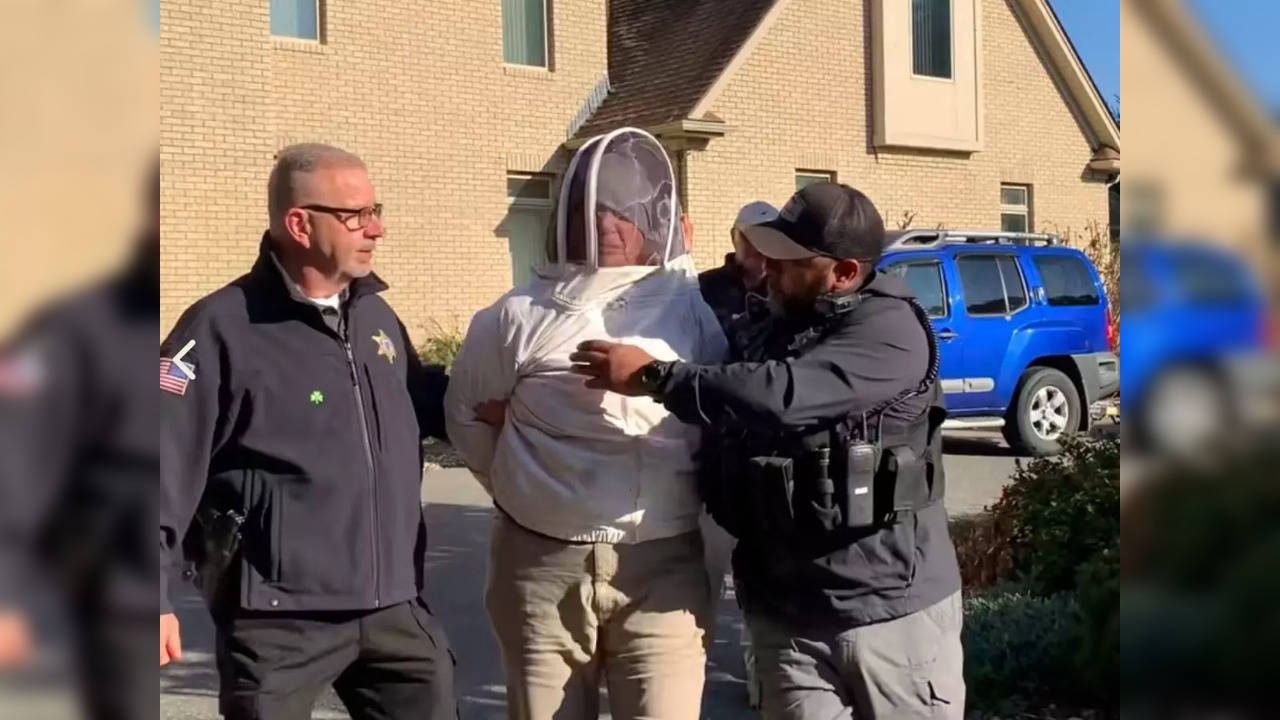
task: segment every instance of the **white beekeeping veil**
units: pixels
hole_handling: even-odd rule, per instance
[[[670,161],[659,142],[646,132],[633,128],[623,128],[589,141],[574,155],[567,172],[558,207],[556,257],[563,262],[577,264],[591,269],[630,266],[663,267],[685,253],[685,243],[680,227],[680,211],[675,180]]]

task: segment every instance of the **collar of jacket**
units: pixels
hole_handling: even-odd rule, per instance
[[[831,293],[821,297],[833,300],[844,297],[869,294],[899,298],[904,300],[912,297],[910,290],[900,278],[873,270],[871,275],[857,288],[844,291],[840,293]],[[821,310],[815,308],[810,317],[803,320],[799,320],[798,324],[803,325],[809,322],[819,322],[829,320],[847,312],[847,310],[840,310],[836,303],[820,303]]]
[[[864,293],[870,293],[883,296],[893,297],[906,300],[911,299],[914,295],[901,277],[876,271],[872,275],[857,292]]]
[[[293,296],[284,278],[273,262],[271,255],[269,232],[264,232],[260,244],[258,257],[250,272],[250,276],[256,284],[279,297],[304,306],[310,306],[310,304]],[[358,297],[382,292],[389,287],[375,272],[366,276],[354,279],[348,287],[347,304],[353,303]]]
[[[848,314],[858,303],[841,309],[837,302],[815,302],[815,306],[807,311],[785,315],[778,319],[774,329],[782,334],[787,342],[788,349],[794,351],[800,348],[806,347],[832,327],[839,318]],[[856,288],[837,293],[830,293],[820,296],[819,300],[832,300],[871,292],[882,295],[899,296],[902,290],[892,282],[895,278],[873,271],[872,275]]]

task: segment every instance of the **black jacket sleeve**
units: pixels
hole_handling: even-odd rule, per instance
[[[224,443],[226,429],[234,426],[228,370],[227,348],[208,313],[198,303],[186,312],[160,346],[160,357],[172,359],[191,339],[196,343],[181,359],[194,367],[195,379],[189,379],[183,394],[161,390],[159,404],[160,426],[160,496],[159,509],[160,605],[162,614],[172,612],[168,597],[167,580],[181,563],[181,545],[205,488],[212,458],[220,445]]]
[[[80,412],[85,404],[84,366],[88,361],[63,322],[39,322],[22,332],[13,344],[0,350],[0,481],[0,608],[15,604],[27,584],[36,538],[70,481],[70,464],[77,454]]]
[[[420,435],[424,438],[431,436],[447,442],[448,438],[445,427],[444,406],[444,396],[449,381],[443,365],[423,365],[403,324],[399,324],[399,330],[407,356],[407,383],[419,425]]]
[[[907,304],[896,300],[877,301],[885,307],[849,319],[804,355],[790,359],[708,366],[675,363],[659,395],[665,406],[683,422],[713,425],[732,423],[796,430],[870,409],[921,382],[926,372],[929,359],[927,337]]]

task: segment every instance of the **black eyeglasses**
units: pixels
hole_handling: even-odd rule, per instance
[[[383,206],[380,202],[369,207],[361,208],[341,208],[315,204],[300,207],[301,209],[327,213],[333,216],[349,230],[360,230],[365,228],[376,218],[381,219]]]

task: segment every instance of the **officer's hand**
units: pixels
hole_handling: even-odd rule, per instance
[[[0,669],[6,669],[21,665],[30,658],[30,641],[28,625],[24,614],[20,611],[9,609],[0,610]]]
[[[160,666],[164,666],[171,661],[181,661],[181,644],[179,623],[174,613],[160,615],[159,624],[159,634]]]
[[[505,400],[489,400],[476,405],[473,410],[477,419],[497,429],[501,429],[505,421],[506,411],[509,402]]]
[[[639,373],[642,368],[656,359],[639,347],[603,341],[587,341],[578,345],[578,351],[570,355],[570,361],[574,363],[573,372],[588,376],[587,387],[607,390],[630,396],[640,396],[646,394],[640,383]]]

